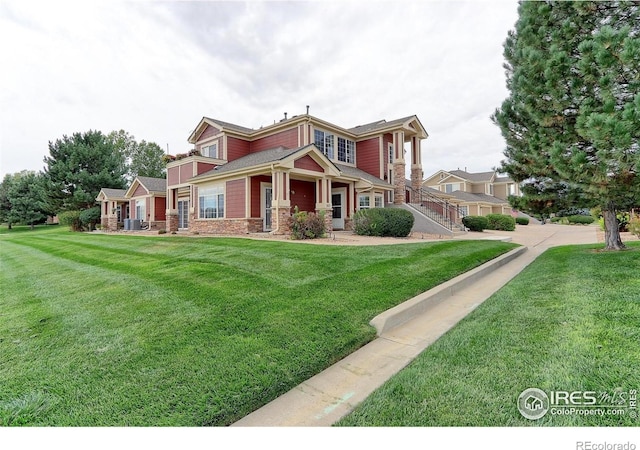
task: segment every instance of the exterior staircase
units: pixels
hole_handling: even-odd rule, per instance
[[[416,219],[413,231],[422,232],[433,234],[456,235],[466,233],[465,228],[461,221],[462,217],[461,212],[457,206],[423,189],[410,189],[410,194],[411,202],[404,204],[406,209],[411,211]]]

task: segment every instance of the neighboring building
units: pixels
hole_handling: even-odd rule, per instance
[[[269,126],[253,129],[206,117],[202,118],[187,140],[195,146],[189,153],[178,155],[167,164],[167,231],[186,230],[203,233],[238,234],[257,232],[288,233],[288,219],[295,209],[324,214],[328,230],[351,229],[353,216],[358,209],[405,203],[405,166],[410,163],[412,184],[418,189],[422,180],[421,141],[429,136],[415,115],[391,121],[383,120],[350,128],[343,128],[306,114],[285,118]]]
[[[115,231],[122,227],[125,219],[137,219],[148,224],[148,229],[166,229],[166,197],[167,187],[165,179],[138,176],[135,179],[127,190],[102,188],[96,199],[101,205],[101,224],[104,230]]]
[[[442,196],[446,195],[448,200],[458,205],[462,215],[485,215],[493,213],[512,214],[512,209],[507,200],[509,195],[520,195],[519,185],[508,177],[500,177],[496,171],[475,173],[459,170],[444,171],[440,170],[424,180],[423,186],[432,189]]]

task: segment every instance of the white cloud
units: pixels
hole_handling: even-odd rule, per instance
[[[481,172],[499,164],[504,143],[497,129],[488,118],[506,95],[502,65],[502,43],[517,19],[517,1],[271,2],[91,2],[8,0],[0,4],[0,55],[3,61],[0,121],[0,175],[26,169],[42,169],[42,158],[48,153],[47,142],[72,133],[98,129],[106,133],[122,128],[141,140],[153,141],[175,153],[188,149],[187,136],[204,114],[249,127],[268,125],[288,111],[290,116],[302,113],[308,103],[313,115],[346,127],[385,118],[389,120],[416,113],[431,136],[423,143],[423,162],[425,174],[458,166]]]

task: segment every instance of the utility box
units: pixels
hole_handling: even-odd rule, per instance
[[[136,230],[141,230],[141,220],[137,219],[131,219],[131,227],[130,229],[135,231]]]
[[[124,219],[124,230],[131,230],[131,219]]]

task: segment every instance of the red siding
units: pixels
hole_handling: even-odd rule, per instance
[[[138,186],[131,197],[135,197],[147,195],[147,192],[142,185],[138,185]]]
[[[261,208],[260,199],[261,195],[260,184],[263,183],[271,183],[272,181],[271,176],[256,176],[251,178],[251,217],[255,218],[259,218],[261,215]]]
[[[282,131],[276,134],[264,137],[250,143],[250,152],[253,153],[260,151],[283,146],[286,148],[298,148],[298,134],[297,127]]]
[[[179,167],[172,167],[167,170],[167,186],[171,186],[179,184]]]
[[[292,210],[296,205],[300,211],[309,211],[314,212],[316,203],[315,200],[315,182],[308,182],[297,180],[290,180],[290,189],[294,192],[291,196],[291,204]]]
[[[378,137],[362,141],[356,143],[357,160],[357,167],[362,170],[377,177],[380,177],[380,166],[379,143]]]
[[[243,179],[238,180],[228,181],[226,184],[226,190],[225,199],[226,205],[225,218],[245,218],[245,201],[246,197],[245,190],[245,180]]]
[[[155,205],[154,203],[155,211],[155,219],[153,220],[159,221],[166,220],[166,198],[164,197],[155,197]]]
[[[237,159],[250,153],[250,143],[247,141],[232,137],[227,137],[227,161],[231,161]]]
[[[180,183],[184,183],[189,179],[193,177],[193,164],[191,161],[180,166]]]
[[[324,170],[310,155],[305,155],[305,156],[294,161],[294,167],[296,168],[303,169],[320,172],[324,172]]]
[[[197,140],[200,141],[216,135],[220,133],[220,130],[216,129],[216,128],[209,125],[208,124],[206,129],[198,136]]]
[[[201,162],[197,162],[197,175],[199,175],[208,171],[211,170],[216,167],[216,164],[205,163]]]

